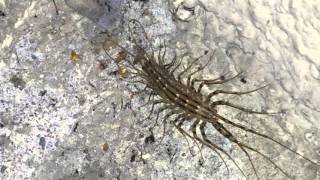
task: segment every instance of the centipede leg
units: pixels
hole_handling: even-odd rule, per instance
[[[180,113],[184,113],[180,110],[172,110],[170,111],[164,116],[163,121],[163,135],[160,141],[161,143],[163,139],[166,131],[167,120],[172,116],[175,115],[179,115]]]
[[[162,107],[158,109],[155,120],[155,124],[152,126],[155,127],[158,123],[158,121],[160,114],[166,110],[167,110],[175,107],[171,105],[164,105],[166,106],[162,106]]]
[[[155,103],[153,103],[149,114],[145,119],[145,120],[150,119],[150,118],[154,111]]]
[[[132,92],[132,97],[137,96],[135,95],[139,95],[143,93],[147,92],[147,90],[148,86],[146,86],[141,90],[140,90]],[[148,101],[150,101],[151,96],[154,96],[156,94],[150,93],[149,96]]]
[[[241,72],[236,75],[230,78],[226,79],[224,75],[219,78],[211,80],[204,80],[206,85],[218,84],[222,84],[230,81],[238,77],[243,73]]]
[[[162,66],[164,66],[165,63],[164,60],[165,57],[163,56],[166,52],[166,51],[165,40],[162,45],[160,41],[160,47],[159,48],[157,60],[159,65]],[[163,48],[164,50],[164,51],[161,55],[162,50]]]
[[[251,146],[246,145],[242,143],[239,143],[240,145],[252,151],[257,153],[263,157],[276,167],[278,169],[286,176],[289,178],[293,178],[287,173],[279,166],[272,160],[271,159],[271,158],[262,153],[256,149],[251,147]]]
[[[207,137],[205,131],[206,122],[204,121],[203,120],[200,124],[199,128],[202,136],[202,139],[209,144],[213,144]],[[228,174],[228,178],[230,175],[230,171],[228,166],[221,154],[217,151],[215,149],[215,153],[217,153],[217,154],[224,164],[226,166]],[[241,173],[245,176],[245,175],[240,168]]]
[[[147,102],[137,108],[137,109],[141,109],[141,108],[146,106],[147,105],[151,102],[151,99],[153,99],[155,95],[156,94],[150,93],[148,97],[148,98]],[[152,102],[155,103],[161,103],[159,102]],[[159,101],[160,101],[160,100],[159,99]]]
[[[183,60],[187,55],[185,53],[180,59],[178,63],[174,68],[170,70],[170,74],[173,78],[174,77],[174,73],[180,66]]]
[[[140,80],[136,80],[132,81],[123,79],[123,81],[130,83],[135,84],[139,83],[143,85],[146,84],[144,81]]]
[[[232,133],[227,130],[222,124],[216,121],[212,121],[211,123],[214,128],[223,136],[229,140],[229,141],[234,143],[244,152],[250,163],[258,180],[260,179],[257,172],[255,165],[254,165],[251,157],[247,151],[238,140],[234,137]]]
[[[164,111],[158,110],[156,116],[154,125],[151,127],[154,128],[157,124],[158,126],[158,120],[161,112],[162,112]]]
[[[194,138],[199,139],[201,139],[197,136],[196,129],[200,122],[200,120],[196,119],[192,124],[190,128],[192,132]]]
[[[237,143],[238,147],[244,152],[249,160],[250,163],[254,171],[255,175],[256,176],[258,180],[260,179],[257,172],[256,168],[251,157],[246,149],[244,148],[243,147],[241,144]]]
[[[182,76],[197,62],[200,58],[201,57],[203,57],[201,56],[198,58],[197,58],[190,63],[187,67],[187,68],[183,70],[183,71],[179,73],[177,77],[178,81],[181,81]]]
[[[196,92],[200,92],[203,86],[206,85],[218,84],[222,84],[230,81],[240,76],[243,73],[238,73],[237,75],[227,79],[225,77],[226,74],[219,77],[220,78],[210,79],[194,79],[194,83],[197,82],[201,82],[198,88],[198,91]]]
[[[162,103],[165,103],[163,101],[159,100],[155,101],[152,103],[152,106],[149,114],[145,119],[145,120],[150,119],[151,115],[154,113],[154,109],[155,105]]]
[[[187,85],[193,87],[195,82],[193,81],[191,81],[192,76],[197,73],[201,71],[207,66],[210,61],[207,61],[207,63],[205,65],[201,66],[195,71],[189,74],[187,78]]]
[[[214,96],[218,94],[227,94],[240,95],[249,94],[253,92],[257,91],[264,88],[268,86],[269,85],[266,85],[261,87],[248,91],[242,91],[244,92],[239,91],[241,92],[233,91],[217,90],[214,91],[208,94],[207,98],[209,99]]]
[[[201,134],[202,132],[203,139],[202,139],[197,136],[193,136],[191,135],[181,128],[177,128],[180,132],[186,135],[192,139],[195,139],[200,143],[208,147],[212,150],[217,153],[220,158],[223,159],[223,158],[219,152],[217,151],[219,151],[228,157],[235,165],[238,169],[243,175],[245,178],[246,176],[242,170],[232,157],[222,148],[220,147],[208,140],[204,132],[204,128],[205,124],[203,124],[202,130]],[[196,129],[196,125],[195,127],[192,129]],[[194,132],[196,131],[194,130],[193,130]],[[200,129],[201,131],[201,126]]]
[[[164,64],[164,68],[168,71],[169,69],[173,67],[174,63],[175,65],[177,60],[177,55],[175,54],[171,62],[170,62],[166,64]]]
[[[309,162],[315,165],[320,166],[319,164],[313,161],[308,158],[297,152],[280,142],[264,134],[258,132],[254,130],[239,124],[233,122],[225,118],[224,117],[217,114],[215,116],[224,122],[238,128],[243,130],[247,132],[249,132],[253,134],[269,140],[279,145],[295,154]]]
[[[188,145],[189,150],[191,154],[191,155],[195,156],[191,150],[191,147],[187,137],[191,138],[189,139],[194,139],[190,136],[187,136],[190,134],[185,134],[183,129],[182,128],[183,123],[186,121],[185,115],[179,115],[178,118],[177,116],[173,122],[174,127],[181,133],[186,140]],[[201,151],[201,148],[197,141],[195,141],[196,144],[199,149],[202,159],[204,159]]]
[[[189,142],[187,138],[188,137],[193,140],[194,140],[194,144],[195,142],[198,148],[199,148],[200,154],[202,159],[204,160],[204,158],[202,154],[202,148],[200,146],[198,141],[188,133],[182,128],[183,123],[186,121],[186,117],[184,117],[186,115],[182,115],[183,117],[184,118],[178,119],[180,118],[175,119],[174,123],[173,124],[176,129],[185,137],[188,143],[190,154],[191,152],[191,155],[195,156],[196,155],[192,153],[190,145],[189,146]]]
[[[193,123],[190,128],[192,132],[193,138],[194,138],[198,141],[201,140],[198,136],[196,131],[197,127],[199,124],[200,120],[196,119]],[[217,153],[215,149],[214,151]]]
[[[160,49],[158,51],[158,55],[157,59],[159,64],[162,66],[163,66],[163,62],[161,58],[161,54],[162,46],[160,41]]]
[[[166,50],[165,40],[164,39],[163,45],[160,45],[160,49],[158,53],[158,59],[157,57],[160,66],[165,66],[165,58],[166,52],[167,48]],[[164,50],[164,51],[161,55],[162,50],[163,48]]]
[[[164,53],[162,55],[161,59],[164,65],[165,61],[164,60],[166,55],[167,49],[167,47],[165,43],[165,39],[164,42]]]
[[[256,171],[251,158],[250,157],[248,153],[245,149],[245,148],[257,153],[261,156],[265,158],[267,160],[283,173],[286,176],[290,178],[291,178],[282,168],[275,163],[267,156],[256,149],[252,147],[245,144],[244,144],[236,139],[223,125],[217,122],[212,122],[212,124],[221,134],[232,142],[233,142],[238,145],[239,148],[244,152],[245,152],[246,156],[248,157],[250,162],[253,167],[256,174],[257,175]],[[226,120],[225,117],[224,120]]]
[[[221,148],[216,145],[209,140],[206,135],[205,130],[206,122],[202,121],[204,122],[200,123],[200,131],[203,139],[201,139],[197,136],[196,129],[196,128],[199,123],[199,121],[197,121],[192,124],[192,129],[193,137],[194,137],[199,141],[206,142],[206,144],[212,147],[211,149],[216,153],[223,162],[226,167],[228,172],[228,176],[230,175],[230,171],[229,168],[224,159],[221,155],[216,149],[217,149],[226,155],[227,155],[240,171],[243,175],[245,177],[246,177],[243,171],[242,170],[230,155]]]
[[[217,106],[222,105],[228,106],[242,111],[244,112],[256,114],[279,114],[277,113],[269,113],[265,112],[255,111],[245,108],[241,107],[242,106],[235,105],[226,101],[220,100],[221,101],[216,101],[212,102],[210,106],[213,107]]]
[[[214,79],[209,80],[201,79],[194,79],[192,83],[194,84],[196,82],[200,82],[200,84],[199,84],[197,92],[198,92],[200,93],[202,88],[204,88],[202,87],[208,83],[206,82],[218,82],[219,80],[221,81],[225,79],[225,76],[223,75],[219,77]]]

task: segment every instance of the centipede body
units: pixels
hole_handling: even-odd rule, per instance
[[[291,175],[289,174],[269,157],[253,146],[242,141],[228,129],[226,124],[240,130],[265,139],[287,150],[306,161],[319,167],[317,163],[294,150],[283,143],[267,135],[245,126],[232,121],[219,114],[217,107],[221,106],[230,108],[247,113],[267,115],[272,113],[251,110],[249,109],[225,100],[212,100],[218,95],[235,95],[239,96],[252,93],[267,86],[243,92],[223,90],[218,89],[207,94],[203,93],[203,87],[227,83],[232,80],[239,77],[241,73],[229,78],[222,76],[215,79],[200,79],[192,77],[205,68],[206,64],[191,72],[193,66],[202,56],[197,58],[181,71],[177,72],[181,64],[182,58],[174,57],[169,63],[166,54],[166,48],[160,49],[157,55],[153,52],[149,53],[140,46],[135,38],[132,38],[136,48],[136,54],[130,52],[125,48],[119,45],[118,46],[134,58],[134,62],[129,63],[134,72],[135,75],[141,79],[137,82],[145,85],[145,88],[151,91],[150,97],[156,96],[158,99],[152,103],[151,114],[153,113],[155,106],[162,106],[158,113],[163,112],[163,110],[168,110],[163,119],[163,123],[171,123],[176,130],[185,136],[195,140],[199,143],[213,150],[221,159],[227,168],[229,167],[224,160],[224,157],[229,158],[245,178],[247,174],[242,170],[236,161],[221,147],[207,137],[206,127],[210,125],[221,135],[236,146],[247,158],[254,172],[256,179],[260,179],[257,169],[250,153],[255,153],[262,157],[287,177],[291,179]],[[190,125],[190,132],[182,127],[187,121]],[[143,28],[137,20],[131,20],[131,23],[137,24]],[[183,77],[186,77],[187,81],[183,81]]]

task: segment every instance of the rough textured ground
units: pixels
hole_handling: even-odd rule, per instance
[[[188,52],[191,57],[195,58],[207,51],[214,57],[203,73],[202,77],[214,77],[229,72],[245,72],[241,77],[222,87],[227,89],[242,90],[252,89],[271,82],[271,85],[257,93],[239,98],[230,98],[235,102],[257,110],[261,109],[286,112],[278,116],[256,116],[224,108],[219,110],[223,115],[233,120],[243,122],[282,141],[315,161],[320,162],[320,107],[320,1],[252,1],[178,0],[168,2],[164,0],[152,1],[133,1],[130,6],[121,7],[116,1],[112,1],[111,6],[120,8],[110,10],[112,17],[86,0],[77,1],[71,0],[57,1],[58,15],[52,0],[21,1],[0,0],[0,179],[12,180],[21,179],[157,179],[245,179],[237,170],[232,163],[228,161],[231,172],[229,177],[224,165],[214,153],[205,147],[202,151],[203,163],[197,146],[189,140],[190,149],[186,140],[177,132],[169,129],[161,142],[162,126],[158,126],[150,131],[152,120],[143,121],[151,107],[138,108],[148,99],[146,93],[132,98],[133,85],[120,78],[116,64],[110,61],[100,47],[105,39],[99,32],[105,29],[110,29],[120,36],[114,38],[124,44],[126,33],[124,24],[118,21],[122,14],[124,20],[131,18],[139,19],[145,27],[148,35],[157,43],[161,39],[171,39],[170,48],[181,53]],[[244,139],[265,152],[297,179],[320,179],[319,167],[314,166],[272,143],[238,132]],[[254,178],[252,170],[244,154],[213,132],[208,135],[225,148],[249,175],[250,179]],[[287,179],[271,165],[258,156],[253,156],[261,179]],[[72,6],[77,2],[79,7]]]

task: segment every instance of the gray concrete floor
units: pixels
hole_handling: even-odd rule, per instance
[[[212,78],[228,72],[230,76],[240,72],[244,72],[240,77],[217,88],[241,91],[253,89],[269,83],[270,85],[258,92],[240,97],[225,97],[230,101],[255,110],[282,111],[281,115],[270,116],[249,114],[224,107],[218,109],[219,113],[231,120],[248,126],[277,139],[316,162],[320,162],[320,122],[320,31],[320,4],[319,0],[307,1],[217,1],[213,0],[137,1],[107,1],[111,7],[108,11],[88,0],[76,0],[56,1],[58,15],[52,0],[17,1],[0,0],[0,179],[12,180],[31,179],[160,179],[245,179],[230,160],[226,160],[230,170],[230,175],[220,158],[211,150],[204,147],[200,153],[196,143],[186,139],[169,124],[164,134],[162,124],[150,129],[155,122],[155,116],[148,120],[144,120],[150,111],[151,107],[136,108],[147,102],[148,93],[132,96],[134,90],[141,87],[126,81],[131,79],[121,78],[117,64],[110,60],[101,47],[109,39],[98,33],[105,30],[113,31],[114,38],[119,44],[128,45],[128,19],[137,19],[142,23],[153,46],[157,50],[161,41],[166,40],[168,47],[167,59],[172,58],[174,51],[179,55],[187,52],[189,56],[183,63],[187,63],[207,51],[208,55],[201,59],[200,64],[204,64],[208,58],[212,57],[210,62],[199,76],[206,78]],[[319,166],[315,166],[276,144],[229,127],[237,136],[266,154],[296,179],[320,179]],[[225,139],[211,128],[207,128],[208,137],[225,149],[239,164],[250,179],[255,179],[253,171],[244,153]],[[288,179],[268,162],[256,154],[251,153],[261,179]],[[115,46],[110,45],[109,53],[115,57],[117,53]],[[206,88],[206,92],[215,88]]]

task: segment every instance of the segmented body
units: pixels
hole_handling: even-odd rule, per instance
[[[151,89],[156,92],[159,96],[161,96],[164,101],[167,105],[176,105],[180,111],[190,118],[212,119],[212,112],[215,110],[209,106],[208,102],[205,102],[205,97],[200,93],[196,93],[194,88],[183,84],[177,80],[174,76],[169,76],[173,73],[167,72],[165,67],[158,64],[153,64],[149,62],[142,67],[144,72],[148,77],[146,80]]]
[[[210,104],[210,100],[207,96],[203,95],[200,91],[201,89],[196,90],[193,86],[190,86],[190,83],[186,85],[184,84],[174,76],[174,72],[168,72],[169,68],[154,61],[155,59],[148,59],[146,58],[144,63],[142,64],[142,68],[146,82],[145,82],[148,87],[156,94],[162,98],[162,103],[166,106],[170,106],[173,111],[172,115],[179,115],[175,122],[184,121],[191,121],[198,122],[192,126],[195,126],[200,120],[204,122],[202,126],[208,122],[212,124],[214,128],[218,130],[224,136],[228,138],[232,141],[237,141],[232,134],[224,129],[223,125],[219,123],[216,117],[217,113],[214,104]]]

